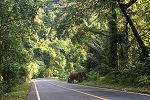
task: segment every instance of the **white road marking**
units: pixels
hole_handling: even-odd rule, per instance
[[[41,100],[38,92],[37,87],[35,81],[34,82],[35,88],[37,96],[37,100]]]

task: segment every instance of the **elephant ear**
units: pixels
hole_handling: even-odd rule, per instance
[[[84,77],[84,72],[80,72],[82,77],[83,75]]]
[[[86,72],[81,72],[81,75],[84,77],[86,77]]]

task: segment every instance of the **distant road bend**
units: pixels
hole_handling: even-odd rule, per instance
[[[55,79],[41,79],[39,80],[35,80],[33,84],[32,85],[31,89],[29,93],[28,98],[27,100],[150,100],[150,95],[137,93],[122,91],[110,89],[102,88],[93,87],[80,85],[67,83],[58,81]]]

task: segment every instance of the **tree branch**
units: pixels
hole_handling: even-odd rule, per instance
[[[106,34],[102,32],[105,32],[103,31],[96,31],[86,27],[84,27],[84,31],[89,32],[93,32],[91,33],[102,35],[108,37],[109,37],[111,36]]]
[[[125,4],[126,10],[128,8],[138,0],[130,0],[129,2]]]
[[[134,4],[137,0],[130,0],[128,3],[124,4],[119,1],[121,0],[116,0],[120,6],[120,7],[126,11],[127,9],[128,8]]]

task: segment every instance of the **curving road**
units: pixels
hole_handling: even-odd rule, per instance
[[[135,93],[131,92],[122,91],[110,89],[102,88],[93,87],[80,85],[57,81],[56,79],[42,79],[38,80],[35,80],[33,84],[32,85],[31,89],[29,93],[28,98],[27,100],[150,100],[150,95],[144,94]]]

